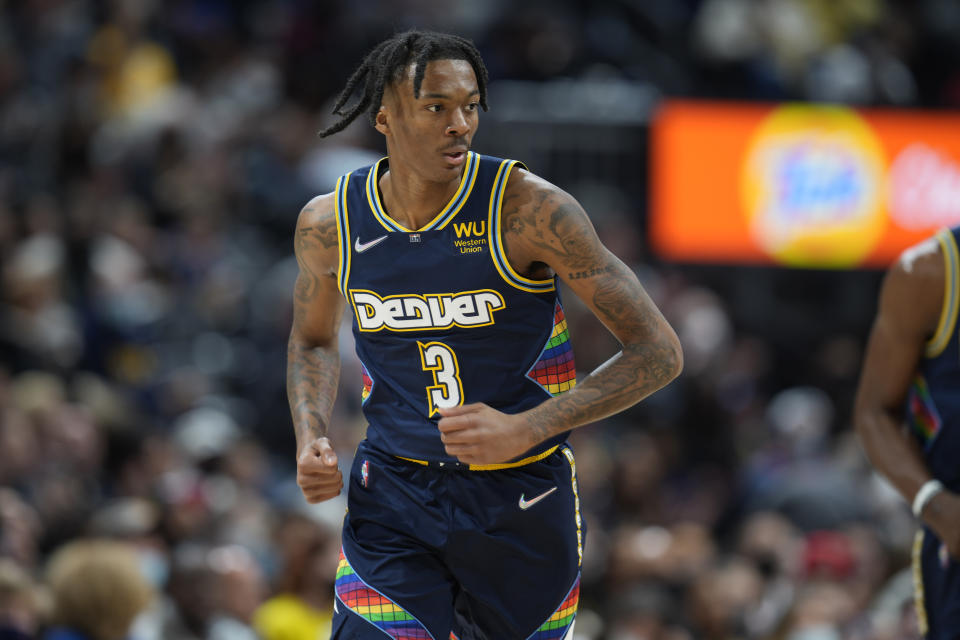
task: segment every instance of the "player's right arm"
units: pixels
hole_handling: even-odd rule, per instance
[[[905,252],[898,262],[888,270],[881,289],[879,307],[868,342],[855,402],[854,422],[857,433],[872,464],[888,479],[910,504],[919,490],[931,477],[917,443],[902,427],[905,400],[927,342],[936,329],[942,309],[945,273],[943,257],[936,239],[931,239]],[[946,490],[934,497],[923,510],[922,519],[933,529],[955,557],[960,557],[960,497]]]
[[[297,442],[297,481],[308,502],[317,503],[338,495],[343,485],[336,455],[327,435],[339,380],[340,366],[338,335],[344,304],[337,286],[337,273],[339,257],[338,236],[334,206],[334,193],[313,198],[304,208],[298,217],[295,239],[295,253],[299,268],[293,296],[293,323],[288,343],[287,392]]]

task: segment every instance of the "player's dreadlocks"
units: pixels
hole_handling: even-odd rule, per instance
[[[388,83],[401,80],[404,72],[411,63],[415,63],[414,94],[418,99],[426,65],[429,61],[449,59],[469,61],[477,77],[480,106],[487,111],[486,90],[488,74],[479,52],[469,40],[458,36],[442,33],[411,30],[397,34],[381,43],[369,53],[347,81],[334,106],[333,113],[342,116],[340,120],[319,133],[320,137],[326,137],[342,130],[367,109],[371,124],[376,124],[376,115],[380,107],[385,87]],[[346,103],[360,85],[363,91],[358,102],[346,112],[342,110]]]

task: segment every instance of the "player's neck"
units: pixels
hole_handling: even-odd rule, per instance
[[[407,171],[392,166],[378,179],[383,205],[388,215],[394,220],[409,229],[420,229],[432,220],[448,203],[458,189],[461,177],[457,175],[454,179],[444,182],[429,181],[411,171]]]

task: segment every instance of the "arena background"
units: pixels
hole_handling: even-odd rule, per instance
[[[415,26],[455,32],[475,40],[490,70],[489,103],[473,148],[519,160],[579,198],[608,246],[633,268],[679,333],[685,350],[685,372],[675,383],[621,416],[580,429],[573,438],[589,530],[577,639],[914,639],[909,549],[915,524],[902,500],[871,471],[850,429],[851,402],[884,263],[778,261],[776,253],[679,258],[650,239],[656,222],[675,213],[658,195],[660,115],[673,103],[774,112],[785,103],[832,103],[856,115],[907,109],[919,119],[949,116],[960,104],[960,5],[950,0],[786,0],[420,1],[24,0],[0,5],[0,584],[34,583],[51,598],[0,599],[0,613],[15,609],[36,634],[64,586],[46,566],[62,545],[92,537],[131,542],[143,574],[162,594],[135,622],[132,638],[248,638],[255,627],[269,640],[276,621],[260,605],[280,591],[322,610],[330,608],[342,500],[308,509],[293,481],[294,444],[284,387],[291,290],[296,271],[291,238],[298,211],[311,196],[331,190],[336,176],[382,155],[382,141],[363,120],[324,142],[315,133],[330,122],[331,101],[365,51],[395,31]],[[331,436],[346,463],[364,430],[359,410],[360,372],[345,328],[342,383]],[[568,313],[579,371],[587,372],[617,349],[604,329],[567,295]],[[946,182],[957,179],[960,147],[941,149]],[[673,178],[696,194],[712,170],[708,168]],[[709,159],[716,150],[705,143],[686,150]]]

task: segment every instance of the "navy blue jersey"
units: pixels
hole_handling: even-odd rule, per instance
[[[502,198],[509,173],[518,162],[468,153],[459,187],[449,203],[422,229],[410,230],[391,218],[382,205],[377,181],[388,167],[388,158],[339,178],[336,188],[336,214],[340,246],[339,287],[352,312],[356,351],[363,367],[363,410],[369,425],[366,439],[378,449],[399,456],[425,461],[456,462],[445,453],[437,426],[439,408],[481,401],[505,413],[518,413],[574,386],[575,372],[572,353],[555,279],[533,280],[516,273],[506,259],[500,231]],[[536,447],[521,458],[545,452],[564,440],[566,432]]]
[[[927,344],[919,366],[918,374],[909,393],[906,412],[911,429],[923,448],[926,464],[932,475],[953,492],[960,491],[960,341],[957,324],[960,277],[960,254],[957,241],[959,228],[941,230],[936,236],[944,256],[946,277],[943,305],[937,329]]]

